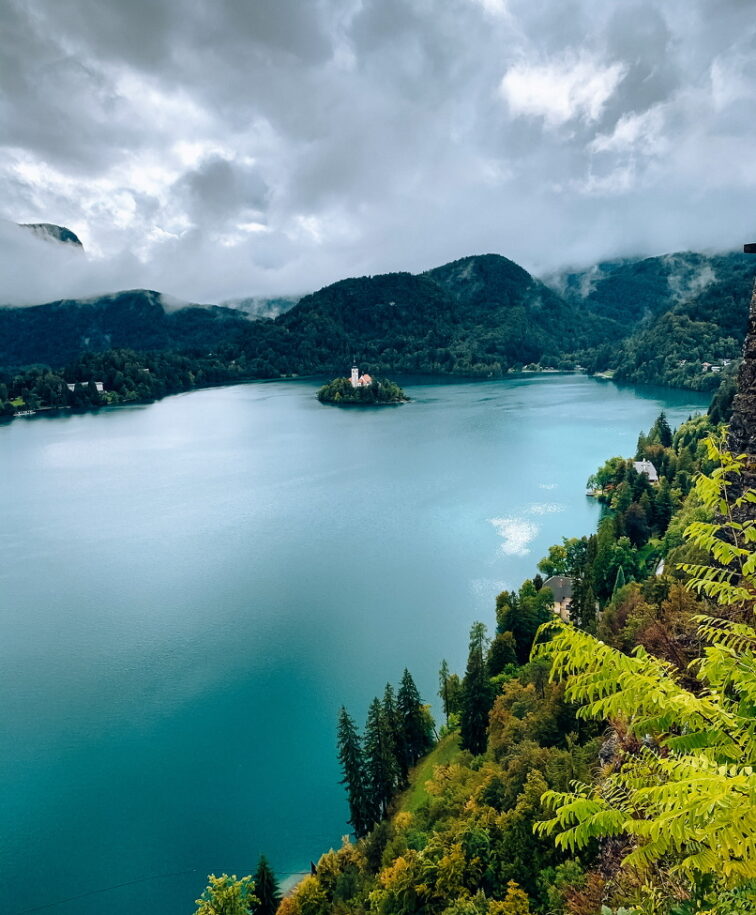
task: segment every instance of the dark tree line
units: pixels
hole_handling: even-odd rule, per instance
[[[399,791],[407,787],[410,768],[433,747],[434,739],[434,725],[428,709],[423,705],[415,683],[409,672],[405,669],[398,691],[387,683],[382,700],[376,697],[370,704],[362,738],[353,720],[344,707],[340,709],[337,732],[338,754],[344,777],[341,782],[346,789],[350,813],[349,820],[357,837],[365,836],[376,824],[386,817],[391,801]]]

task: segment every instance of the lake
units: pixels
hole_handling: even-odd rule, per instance
[[[371,698],[409,667],[425,700],[435,702],[440,660],[463,673],[469,627],[477,619],[493,625],[495,595],[531,576],[551,543],[595,529],[599,507],[585,496],[585,480],[608,456],[633,454],[638,434],[665,408],[672,425],[707,407],[707,396],[671,390],[620,388],[610,382],[572,375],[540,375],[480,383],[409,384],[410,405],[372,409],[326,407],[314,400],[314,382],[279,382],[202,390],[146,406],[116,408],[93,414],[22,418],[0,429],[0,626],[0,869],[9,915],[39,911],[60,915],[126,915],[138,911],[190,915],[208,872],[250,874],[264,852],[281,879],[297,874],[348,831],[335,744],[335,717],[343,702],[361,724]]]

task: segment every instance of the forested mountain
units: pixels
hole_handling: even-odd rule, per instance
[[[41,363],[57,368],[74,360],[85,352],[96,352],[128,346],[143,351],[173,350],[180,351],[195,349],[205,352],[232,338],[235,332],[246,320],[246,316],[232,309],[217,307],[186,307],[175,310],[166,309],[160,293],[147,290],[132,290],[90,300],[63,300],[39,306],[20,308],[0,308],[0,366],[19,366]]]
[[[550,278],[548,286],[505,257],[491,254],[463,258],[420,275],[397,273],[341,280],[301,299],[241,300],[232,307],[169,306],[158,291],[133,290],[88,300],[65,300],[28,308],[0,308],[0,378],[8,393],[8,402],[22,408],[30,400],[45,406],[47,402],[36,381],[45,374],[44,391],[59,388],[64,379],[92,381],[84,355],[103,352],[100,369],[105,375],[124,377],[107,352],[128,350],[127,362],[157,373],[163,368],[170,374],[153,377],[153,385],[111,390],[113,403],[139,389],[139,398],[201,385],[209,378],[222,381],[309,374],[340,374],[354,358],[369,374],[424,373],[493,377],[531,365],[561,369],[584,367],[591,372],[615,370],[617,379],[714,390],[733,369],[739,354],[756,263],[745,255],[708,256],[691,253],[654,258],[603,263],[590,270]],[[183,358],[180,374],[166,367],[178,365],[174,358],[154,358],[158,355]],[[65,404],[67,395],[61,389],[53,404]],[[24,366],[37,367],[19,375]]]
[[[616,379],[634,382],[658,383],[701,390],[714,390],[720,383],[720,366],[739,357],[747,321],[747,306],[756,271],[755,259],[745,254],[706,255],[687,252],[658,257],[601,263],[585,271],[551,276],[548,281],[570,302],[596,315],[612,319],[623,327],[623,343],[597,347],[586,356],[585,363],[592,370],[616,369]],[[705,363],[716,365],[713,372]]]
[[[652,318],[681,304],[693,300],[706,290],[713,289],[716,297],[718,288],[747,272],[753,278],[754,266],[749,256],[739,253],[711,255],[691,252],[683,252],[640,259],[634,258],[602,262],[581,271],[553,274],[545,280],[567,300],[573,304],[586,307],[594,313],[611,318],[628,327],[632,327],[642,320]]]
[[[754,280],[754,261],[747,255],[732,255],[726,258],[710,258],[713,278],[694,295],[680,300],[668,311],[641,325],[622,345],[616,363],[618,379],[638,382],[657,381],[674,386],[712,391],[718,384],[716,373],[702,371],[703,364],[708,362],[716,365],[739,358],[747,324],[747,307]]]
[[[211,350],[227,343],[232,358],[248,362],[251,376],[335,371],[355,356],[369,369],[496,375],[529,362],[571,366],[576,350],[586,350],[618,338],[617,322],[581,311],[511,261],[497,255],[468,257],[418,276],[399,273],[342,280],[306,297],[274,319],[247,320],[249,299],[234,309],[186,307],[167,311],[159,292],[136,290],[84,301],[61,301],[30,308],[0,308],[0,365],[15,366],[39,363],[58,368],[84,352],[122,347],[137,350]],[[271,307],[284,309],[290,302],[276,299]],[[258,302],[252,313],[266,313]]]

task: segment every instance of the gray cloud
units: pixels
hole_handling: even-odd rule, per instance
[[[216,301],[236,296],[299,293],[350,274],[399,269],[419,270],[468,253],[499,251],[537,272],[618,255],[737,246],[755,232],[756,179],[748,162],[756,137],[750,105],[756,86],[755,25],[747,2],[619,0],[567,0],[555,5],[523,0],[316,0],[214,0],[188,4],[173,0],[0,0],[0,216],[9,222],[55,221],[77,231],[89,253],[75,261],[32,239],[18,240],[11,225],[0,229],[0,301],[27,302],[146,285],[187,300]]]

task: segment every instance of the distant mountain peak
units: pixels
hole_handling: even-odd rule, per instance
[[[83,246],[80,240],[76,234],[66,227],[48,223],[35,223],[31,224],[20,224],[20,227],[30,230],[38,237],[48,241],[52,241],[72,246],[83,250]]]

